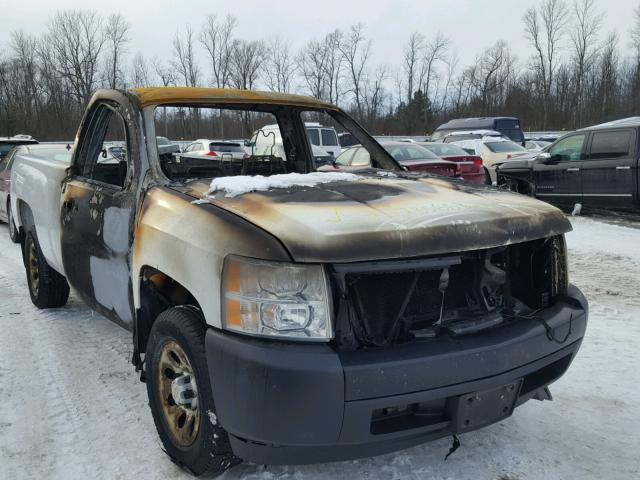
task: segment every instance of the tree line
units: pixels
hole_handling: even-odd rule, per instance
[[[364,25],[358,23],[345,30],[337,29],[294,50],[289,40],[279,37],[251,41],[237,36],[238,19],[232,15],[209,15],[200,26],[186,25],[176,30],[167,57],[147,57],[142,51],[132,52],[131,24],[120,12],[104,17],[94,11],[68,10],[53,13],[44,32],[39,37],[12,30],[8,44],[0,47],[0,136],[27,132],[42,140],[72,139],[87,101],[96,89],[160,85],[208,86],[304,93],[342,106],[375,134],[425,135],[450,117],[507,115],[520,117],[526,130],[571,130],[611,119],[635,115],[640,106],[640,5],[632,13],[635,22],[627,35],[603,31],[604,12],[596,0],[543,0],[523,12],[522,25],[530,50],[516,53],[506,40],[500,39],[479,53],[469,65],[461,65],[449,35],[438,33],[411,32],[393,64],[374,64],[371,53],[374,46]]]

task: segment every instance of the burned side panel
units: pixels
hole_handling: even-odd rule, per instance
[[[61,234],[60,243],[65,276],[70,284],[92,308],[129,329],[133,327],[134,316],[130,251],[138,207],[142,193],[142,172],[147,170],[147,161],[141,112],[137,104],[127,93],[116,91],[100,91],[92,98],[80,126],[68,176],[63,182],[60,216]],[[96,159],[102,149],[106,131],[103,113],[107,106],[121,125],[127,148],[127,156],[125,161],[106,170],[99,170],[99,163]],[[97,171],[118,173],[113,179],[108,175],[96,175]]]
[[[135,231],[132,253],[132,274],[135,280],[134,301],[136,308],[140,308],[140,272],[147,266],[160,271],[188,289],[200,306],[209,325],[220,327],[220,282],[223,262],[226,255],[232,254],[277,261],[291,261],[290,257],[281,243],[268,233],[256,227],[240,217],[212,205],[191,204],[192,198],[166,187],[153,187],[146,194]]]
[[[66,185],[62,215],[63,239],[62,252],[66,275],[86,303],[118,323],[131,328],[133,317],[133,306],[129,268],[129,232],[130,218],[135,209],[135,198],[125,192],[116,192],[110,189],[71,180]]]

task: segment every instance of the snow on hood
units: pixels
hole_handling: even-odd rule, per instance
[[[207,195],[213,194],[217,192],[225,192],[225,197],[232,198],[246,193],[262,191],[266,191],[274,189],[284,189],[296,186],[311,187],[325,183],[329,183],[342,181],[350,182],[357,181],[360,177],[354,174],[342,172],[314,172],[305,174],[294,173],[274,175],[267,177],[261,175],[251,176],[239,176],[216,178],[212,180]]]

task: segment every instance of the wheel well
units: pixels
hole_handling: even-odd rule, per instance
[[[160,313],[170,308],[185,305],[193,306],[201,311],[200,305],[188,289],[168,275],[153,267],[146,266],[141,269],[139,278],[140,296],[140,307],[137,311],[134,329],[134,345],[138,353],[145,353],[148,338],[153,323]]]

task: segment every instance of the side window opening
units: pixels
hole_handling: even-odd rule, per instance
[[[631,132],[627,129],[626,131],[598,132],[593,133],[589,158],[592,159],[606,159],[623,158],[628,157],[630,153],[631,138]]]
[[[92,119],[84,144],[81,148],[76,164],[77,174],[82,177],[100,182],[120,189],[124,188],[127,176],[129,143],[125,121],[114,105],[102,104],[97,107]]]
[[[583,147],[585,137],[584,133],[579,135],[575,135],[566,138],[560,141],[549,150],[549,153],[554,161],[584,160]]]
[[[294,172],[303,173],[305,169],[300,167],[299,156],[294,147],[295,142],[290,141],[291,129],[287,128],[287,119],[275,108],[271,111],[254,110],[230,107],[174,106],[158,106],[155,111],[155,124],[157,132],[161,132],[174,141],[179,141],[187,145],[182,151],[172,152],[158,152],[162,171],[171,181],[184,182],[196,179],[244,175],[264,175],[281,174]]]

